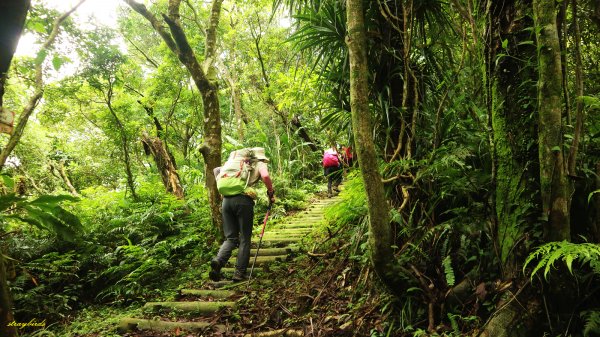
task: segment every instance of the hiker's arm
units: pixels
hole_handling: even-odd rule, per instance
[[[221,168],[222,167],[216,167],[213,171],[215,178],[217,178],[220,172]]]
[[[267,193],[272,204],[274,201],[274,192],[272,182],[270,178],[268,170],[266,165],[259,165],[259,174],[260,172],[261,179],[267,188]]]

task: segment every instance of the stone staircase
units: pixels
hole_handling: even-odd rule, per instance
[[[339,200],[338,197],[323,199],[318,199],[310,203],[308,208],[275,224],[268,222],[256,262],[251,281],[236,283],[226,280],[216,282],[206,281],[201,289],[184,289],[180,290],[181,300],[168,302],[149,302],[145,304],[144,308],[155,313],[161,313],[160,317],[154,315],[153,319],[137,318],[124,318],[119,321],[118,332],[123,333],[138,330],[150,330],[159,332],[202,331],[210,329],[226,335],[230,328],[215,322],[215,313],[225,308],[236,307],[236,297],[240,297],[240,288],[244,289],[243,285],[249,282],[260,282],[263,287],[268,287],[269,281],[268,270],[269,264],[279,261],[288,261],[292,255],[301,253],[299,244],[323,221],[323,209]],[[230,278],[233,274],[237,252],[234,251],[228,265],[222,269],[225,279]],[[259,239],[260,227],[256,227],[253,236],[250,263],[251,267],[255,255]],[[277,336],[285,336],[285,332],[278,335],[276,331],[271,331]],[[177,321],[165,317],[178,317]],[[188,319],[185,321],[178,321],[182,318]],[[248,333],[249,337],[256,335]],[[255,279],[257,275],[261,277]]]

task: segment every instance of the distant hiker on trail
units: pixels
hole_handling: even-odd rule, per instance
[[[265,155],[264,148],[257,147],[238,150],[231,153],[228,160],[222,167],[215,169],[218,190],[223,196],[222,208],[223,228],[225,239],[220,248],[216,257],[211,260],[209,276],[211,280],[218,281],[222,278],[221,269],[228,261],[233,250],[239,246],[235,270],[232,280],[236,282],[247,279],[246,271],[249,263],[251,239],[253,225],[255,200],[257,196],[256,191],[251,187],[261,179],[267,188],[267,194],[270,205],[275,201],[273,188],[267,166],[268,159]]]
[[[344,166],[349,168],[353,166],[353,158],[352,147],[348,146],[349,147],[343,146],[342,147],[342,151],[341,155]]]
[[[324,168],[324,174],[328,179],[328,189],[327,196],[332,198],[333,192],[339,193],[338,187],[341,183],[342,178],[342,174],[340,160],[335,146],[332,146],[324,151],[322,163]]]

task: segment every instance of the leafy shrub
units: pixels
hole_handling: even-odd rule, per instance
[[[192,265],[205,264],[211,256],[216,232],[212,225],[204,189],[200,186],[193,186],[188,193],[188,198],[184,201],[165,193],[160,185],[142,182],[138,191],[141,200],[136,202],[126,199],[123,192],[117,192],[98,187],[81,191],[87,197],[69,208],[82,219],[85,234],[72,242],[58,241],[34,229],[28,230],[12,238],[11,255],[23,262],[17,266],[19,273],[12,286],[18,318],[24,321],[28,318],[43,316],[50,320],[58,319],[70,311],[93,301],[125,303],[144,300],[150,296],[159,296],[166,285],[165,275],[174,275]]]

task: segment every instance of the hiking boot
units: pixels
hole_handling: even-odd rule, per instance
[[[214,259],[212,259],[210,264],[211,270],[209,273],[209,277],[212,281],[216,282],[220,281],[222,277],[221,273],[221,269],[222,267],[218,260]]]
[[[246,281],[248,278],[248,276],[246,272],[242,272],[238,270],[236,270],[233,275],[232,280],[233,282],[237,282]]]

